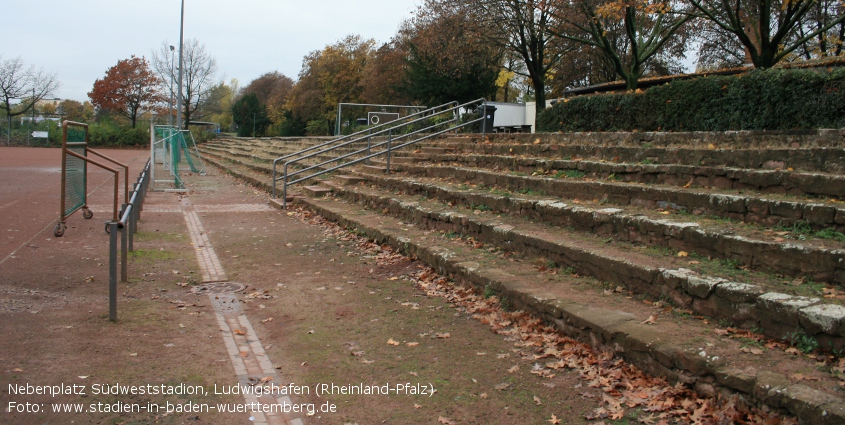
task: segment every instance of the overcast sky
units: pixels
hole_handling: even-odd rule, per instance
[[[221,77],[238,79],[242,87],[261,74],[276,70],[296,80],[305,55],[352,34],[374,39],[379,43],[387,41],[395,34],[401,21],[410,16],[419,0],[368,0],[364,1],[320,0],[307,1],[297,0],[185,0],[185,39],[197,38],[217,60]],[[140,1],[110,0],[34,0],[28,1],[0,0],[1,33],[0,39],[0,57],[8,59],[20,56],[25,64],[56,74],[62,85],[55,97],[85,101],[95,80],[103,77],[107,69],[132,55],[150,57],[154,49],[158,49],[163,41],[177,46],[179,37],[180,0],[152,0]]]

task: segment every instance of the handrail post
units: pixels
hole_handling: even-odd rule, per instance
[[[487,110],[486,105],[487,105],[487,101],[485,100],[482,105],[482,111],[481,115],[482,121],[482,141],[485,139],[486,135],[486,114]]]
[[[128,234],[131,230],[129,225],[120,230],[121,236],[121,282],[126,283],[128,279],[127,276],[127,261],[128,239]],[[125,214],[126,210],[130,204],[123,204],[121,210],[121,217]]]
[[[390,174],[390,166],[392,143],[392,129],[388,131],[387,152],[387,157],[386,174]]]
[[[109,230],[109,320],[113,322],[117,321],[117,234],[119,230],[118,222],[116,221],[106,222],[107,227]]]
[[[272,170],[272,197],[273,199],[277,199],[276,188],[276,180],[277,176],[276,169],[277,163],[274,159]]]
[[[283,175],[283,184],[282,182],[283,190],[283,196],[282,209],[286,211],[287,195],[287,181],[288,175],[287,171],[288,167],[288,163],[286,162],[284,166]]]
[[[370,154],[371,156],[371,138],[370,136],[372,132],[372,128],[368,129],[367,146],[367,151],[366,155],[369,157]],[[367,165],[371,164],[370,163],[370,159],[368,157],[366,161]]]

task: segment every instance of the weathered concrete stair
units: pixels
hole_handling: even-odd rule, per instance
[[[515,308],[525,309],[550,323],[562,332],[611,350],[651,374],[667,377],[671,382],[682,382],[709,396],[725,390],[742,394],[749,399],[774,408],[781,408],[797,416],[804,423],[845,424],[845,405],[838,396],[801,384],[794,384],[785,376],[763,370],[740,370],[731,367],[731,355],[715,356],[695,347],[701,344],[701,332],[691,331],[688,336],[697,342],[667,339],[658,327],[651,327],[640,322],[642,317],[616,309],[569,301],[571,292],[539,283],[535,269],[524,263],[513,263],[506,260],[492,261],[480,250],[443,245],[432,234],[389,216],[382,215],[330,199],[324,200],[301,198],[296,201],[343,226],[356,229],[381,243],[386,243],[433,266],[441,273],[481,289],[490,288],[512,301]],[[725,339],[721,344],[731,344]]]
[[[656,299],[667,297],[678,305],[691,308],[695,312],[749,327],[761,328],[766,334],[778,339],[799,328],[827,346],[845,349],[845,307],[823,303],[817,298],[788,295],[765,289],[761,286],[732,281],[716,276],[704,276],[687,269],[686,260],[676,257],[652,258],[625,247],[617,248],[596,237],[589,237],[553,226],[505,218],[500,215],[483,215],[459,212],[438,202],[419,199],[414,195],[397,195],[366,187],[347,188],[334,185],[333,190],[340,196],[353,202],[387,213],[425,229],[443,230],[466,235],[509,251],[520,252],[539,259],[549,259],[564,268],[571,267],[579,273],[622,286],[635,293],[648,294]]]

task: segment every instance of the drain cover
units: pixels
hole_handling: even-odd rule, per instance
[[[215,282],[211,283],[204,283],[191,288],[191,292],[202,294],[229,294],[241,291],[247,287],[243,284],[234,282]]]

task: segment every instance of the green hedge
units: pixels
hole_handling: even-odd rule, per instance
[[[709,76],[686,80],[679,80],[635,93],[590,95],[571,98],[545,110],[537,118],[538,131],[698,131],[755,130],[779,130],[833,128],[845,128],[845,67],[832,70],[784,69],[754,70],[744,74],[729,76]]]

